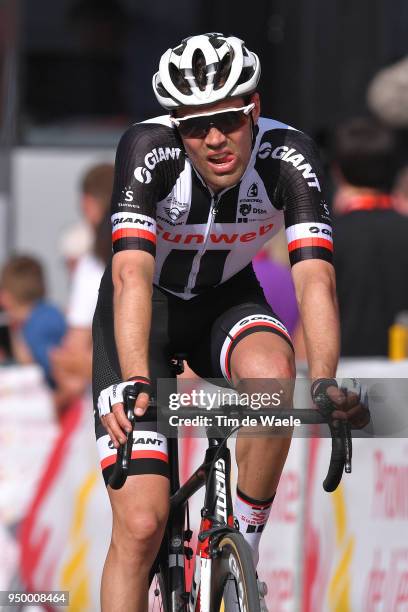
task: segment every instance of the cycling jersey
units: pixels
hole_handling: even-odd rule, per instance
[[[239,183],[216,194],[209,189],[188,158],[177,132],[166,115],[131,126],[123,136],[117,150],[115,178],[112,202],[113,253],[128,249],[141,249],[156,257],[154,284],[184,299],[190,299],[226,281],[246,266],[265,243],[285,224],[291,265],[308,258],[318,258],[331,262],[333,246],[330,216],[323,192],[323,174],[315,146],[309,137],[287,125],[271,119],[260,118],[256,130],[255,142],[247,168]]]

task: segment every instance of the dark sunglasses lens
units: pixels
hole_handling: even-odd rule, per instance
[[[215,127],[225,134],[233,131],[243,126],[245,122],[246,115],[242,111],[234,112],[236,111],[231,111],[219,115],[219,116],[214,122]]]
[[[179,131],[182,136],[194,138],[204,138],[211,128],[213,126],[220,131],[225,134],[229,133],[236,130],[244,125],[247,117],[242,111],[229,111],[227,112],[205,117],[192,118],[185,121],[181,121],[178,127]]]
[[[182,121],[178,127],[179,131],[182,135],[186,137],[197,138],[204,137],[209,129],[210,123],[209,118],[205,117],[199,118],[192,118],[185,121]]]

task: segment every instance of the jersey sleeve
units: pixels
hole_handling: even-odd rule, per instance
[[[312,139],[304,133],[291,129],[277,129],[264,134],[259,150],[259,157],[270,164],[270,174],[275,186],[274,195],[274,205],[284,212],[285,223],[290,262],[292,266],[297,262],[308,259],[322,259],[332,264],[333,252],[332,225],[328,205],[325,196],[325,184],[323,168],[316,146]]]
[[[156,247],[156,204],[169,193],[180,171],[180,166],[184,164],[181,146],[174,134],[174,130],[165,126],[149,123],[147,124],[137,124],[128,129],[122,137],[117,148],[115,167],[115,175],[111,207],[113,253],[130,249],[147,251],[155,257]]]

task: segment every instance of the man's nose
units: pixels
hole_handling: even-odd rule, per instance
[[[205,141],[208,147],[213,148],[218,148],[223,145],[226,141],[226,136],[219,129],[214,126],[211,126],[205,138]]]

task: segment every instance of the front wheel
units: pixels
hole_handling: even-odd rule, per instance
[[[222,611],[229,612],[233,610],[241,612],[260,612],[260,606],[256,575],[250,548],[241,534],[237,533],[228,533],[221,537],[218,543],[218,555],[213,559],[211,575],[211,612],[217,612]]]

